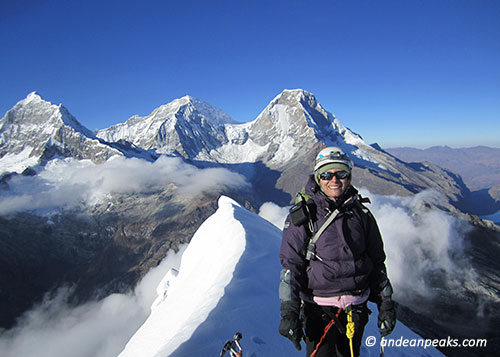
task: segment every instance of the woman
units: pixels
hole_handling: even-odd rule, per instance
[[[365,326],[368,320],[369,311],[366,305],[369,299],[377,303],[379,311],[378,322],[381,335],[385,336],[392,332],[396,321],[391,285],[386,273],[385,256],[382,239],[375,218],[361,203],[362,198],[351,184],[352,176],[352,162],[340,148],[329,147],[320,151],[315,159],[314,170],[285,223],[280,254],[282,267],[280,284],[281,320],[279,332],[293,342],[297,349],[301,349],[301,339],[305,340],[307,356],[358,356]]]

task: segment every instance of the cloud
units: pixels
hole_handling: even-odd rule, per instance
[[[464,255],[464,236],[471,227],[466,222],[442,211],[428,208],[430,203],[436,203],[445,198],[435,191],[424,191],[412,197],[384,196],[373,195],[366,191],[362,194],[372,198],[372,205],[368,205],[376,218],[384,240],[384,246],[387,256],[386,264],[389,276],[395,288],[395,297],[400,301],[413,301],[419,296],[431,298],[444,289],[449,289],[458,294],[465,291],[463,287],[465,279],[472,279],[475,275]]]
[[[267,220],[273,224],[280,229],[283,229],[284,223],[290,207],[281,207],[271,202],[266,202],[260,207],[258,215]]]
[[[100,301],[86,303],[76,307],[70,307],[67,303],[67,298],[71,292],[71,288],[60,288],[53,297],[46,297],[40,305],[24,314],[18,322],[16,327],[0,334],[0,354],[4,357],[27,357],[31,356],[48,357],[86,357],[90,356],[101,357],[114,357],[119,354],[129,339],[147,318],[150,312],[150,307],[156,296],[156,287],[167,272],[172,268],[179,268],[181,255],[187,246],[183,246],[178,253],[170,251],[160,265],[152,270],[145,276],[132,294],[113,294]]]
[[[180,158],[161,157],[153,163],[134,158],[115,157],[102,164],[97,165],[87,160],[80,161],[68,159],[62,160],[57,159],[50,161],[44,169],[37,175],[32,177],[16,176],[9,181],[9,190],[0,192],[0,215],[4,215],[27,210],[46,210],[91,205],[99,202],[108,195],[115,193],[140,192],[158,189],[169,184],[177,185],[179,194],[194,196],[203,192],[218,191],[224,188],[235,188],[249,185],[243,176],[222,168],[212,168],[200,169],[185,163]]]

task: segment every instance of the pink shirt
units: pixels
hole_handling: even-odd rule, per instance
[[[343,309],[351,305],[358,305],[363,303],[368,300],[370,290],[366,289],[362,294],[358,295],[346,295],[330,297],[320,297],[314,296],[313,301],[317,304],[321,306],[334,306]]]

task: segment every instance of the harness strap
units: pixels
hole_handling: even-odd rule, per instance
[[[305,259],[308,261],[311,260],[313,254],[315,254],[315,244],[321,235],[332,222],[339,213],[338,209],[335,209],[331,214],[327,220],[325,222],[314,235],[311,240],[310,240],[308,245]]]

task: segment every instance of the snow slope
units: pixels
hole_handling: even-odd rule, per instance
[[[243,334],[242,344],[245,356],[301,356],[305,353],[296,351],[292,344],[278,333],[279,313],[278,282],[280,267],[278,256],[281,236],[281,231],[269,222],[243,208],[236,202],[224,196],[219,199],[219,207],[215,214],[205,221],[193,237],[182,258],[178,274],[172,270],[167,274],[158,287],[158,298],[153,304],[151,314],[127,344],[119,356],[163,357],[168,356],[217,356],[226,341],[238,331]],[[441,355],[436,349],[421,347],[386,347],[386,356],[437,356]],[[400,322],[390,339],[421,339]],[[376,325],[376,306],[370,305],[374,312],[366,329],[364,337],[374,336],[378,341],[379,337]],[[370,348],[363,345],[361,355],[366,356],[379,356],[379,343]]]

